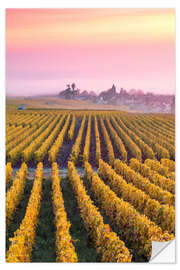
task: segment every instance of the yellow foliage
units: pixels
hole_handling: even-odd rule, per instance
[[[12,180],[12,176],[13,170],[11,164],[11,162],[8,162],[6,165],[6,184],[7,184]]]
[[[64,204],[63,197],[60,186],[60,180],[58,174],[58,168],[57,163],[53,163],[52,166],[52,189],[53,209],[55,217],[56,233],[56,250],[57,256],[56,261],[59,262],[77,262],[78,260],[77,255],[75,251],[69,231],[70,226],[71,224],[67,220],[67,216],[66,212],[64,208]]]
[[[162,204],[166,204],[174,206],[175,202],[175,196],[169,192],[159,187],[152,183],[146,178],[144,177],[140,174],[136,172],[129,166],[117,159],[116,161],[115,159],[114,165],[115,171],[123,177],[128,183],[132,183],[134,185],[138,188],[142,190],[152,198],[157,200]]]
[[[74,166],[73,162],[68,162],[68,173],[69,179],[73,187],[77,199],[78,205],[80,209],[81,216],[84,222],[84,224],[92,240],[95,244],[97,251],[102,255],[101,260],[103,262],[131,262],[132,256],[129,251],[126,247],[123,241],[120,240],[116,233],[112,232],[110,226],[104,224],[103,219],[98,210],[94,205],[90,198],[87,194],[83,184]]]
[[[6,224],[7,228],[9,226],[11,222],[15,211],[20,201],[23,194],[26,180],[27,170],[27,166],[24,162],[21,166],[21,167],[17,173],[13,182],[13,184],[7,192],[6,197]]]
[[[138,254],[144,255],[149,259],[151,255],[151,248],[152,240],[157,241],[165,241],[173,239],[174,235],[170,235],[167,233],[163,234],[161,228],[157,226],[154,222],[150,221],[146,216],[140,214],[136,211],[132,205],[122,199],[118,198],[116,194],[111,190],[109,186],[105,185],[103,181],[99,177],[96,173],[92,174],[92,170],[86,162],[85,164],[86,171],[91,170],[89,173],[86,172],[86,176],[90,175],[89,176],[90,187],[97,201],[106,214],[110,219],[119,229],[119,230],[123,232],[124,237],[132,247],[132,248],[137,250]]]
[[[34,241],[36,226],[38,221],[38,217],[40,205],[41,198],[42,182],[43,171],[43,167],[42,163],[38,163],[34,182],[27,208],[26,209],[25,217],[23,219],[20,225],[20,228],[15,231],[14,236],[15,237],[8,239],[12,242],[7,253],[6,261],[9,262],[30,262],[31,252],[32,252],[32,248]]]
[[[140,213],[144,214],[158,225],[165,231],[167,230],[170,233],[174,233],[175,227],[175,210],[174,208],[169,206],[170,205],[162,205],[156,200],[149,198],[151,197],[141,190],[137,188],[133,185],[128,183],[119,175],[106,163],[101,160],[100,159],[99,166],[99,172],[100,174],[103,178],[109,185],[114,192],[121,198],[126,201],[127,201],[133,205]],[[163,221],[166,219],[166,222]],[[166,210],[169,209],[169,211]]]
[[[68,116],[65,123],[56,140],[53,145],[49,151],[49,160],[50,162],[54,162],[56,159],[57,154],[59,150],[63,143],[64,139],[69,123],[70,119],[70,115],[68,115]]]

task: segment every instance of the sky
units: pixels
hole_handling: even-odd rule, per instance
[[[111,88],[112,84],[115,84],[117,91],[122,87],[127,90],[134,89],[141,89],[145,92],[152,92],[160,94],[174,94],[175,90],[175,15],[174,9],[116,9],[6,9],[6,94],[10,96],[23,96],[47,94],[55,94],[66,88],[66,84],[74,82],[79,89],[99,92]]]

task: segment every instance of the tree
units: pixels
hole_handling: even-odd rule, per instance
[[[73,91],[74,91],[76,86],[75,83],[71,83],[73,84],[71,86]]]

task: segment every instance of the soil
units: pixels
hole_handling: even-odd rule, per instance
[[[75,126],[73,139],[71,140],[68,139],[68,131],[70,126],[69,126],[65,135],[65,137],[62,146],[59,150],[59,152],[56,159],[58,164],[59,168],[64,168],[68,166],[68,162],[70,155],[72,151],[72,148],[75,142],[78,135],[79,130],[82,120],[82,118],[76,118],[76,122]]]
[[[108,163],[109,162],[108,158],[108,154],[104,138],[102,132],[99,118],[97,118],[98,126],[99,133],[100,139],[101,153],[101,157],[104,161]]]
[[[90,164],[94,167],[96,167],[98,165],[96,159],[96,141],[95,134],[94,117],[92,117],[91,122],[91,131],[90,146],[89,161]]]

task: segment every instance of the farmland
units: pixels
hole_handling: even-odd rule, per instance
[[[108,111],[58,110],[32,109],[17,111],[12,107],[7,109],[6,120],[6,244],[7,248],[6,257],[7,262],[144,262],[149,261],[151,254],[151,241],[169,241],[173,239],[175,234],[175,126],[174,115],[168,114],[148,114],[132,113],[121,111]]]

